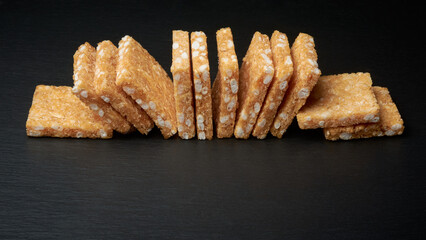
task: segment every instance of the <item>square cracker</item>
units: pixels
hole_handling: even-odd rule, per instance
[[[133,130],[133,128],[129,122],[112,108],[110,104],[106,103],[96,94],[94,80],[96,56],[96,49],[86,42],[86,43],[80,46],[74,55],[74,73],[73,77],[74,81],[74,86],[72,89],[73,93],[80,98],[80,100],[96,113],[96,117],[104,121],[117,131],[124,134]]]
[[[45,136],[52,137],[93,138],[111,138],[113,134],[112,128],[101,120],[95,117],[95,113],[72,93],[71,87],[61,86],[58,87],[54,86],[38,85],[35,90],[32,103],[26,124],[26,132],[28,136],[37,137],[41,137]]]
[[[195,108],[197,128],[197,135],[199,140],[209,139],[209,140],[213,138],[212,102],[211,91],[210,71],[208,58],[207,39],[203,31],[191,32],[191,52],[193,76],[195,101]]]
[[[176,107],[176,111],[178,131],[180,138],[185,139],[189,139],[195,137],[194,111],[193,88],[191,73],[192,75],[191,65],[189,39],[189,33],[185,31],[177,30],[172,33],[173,42],[172,47],[172,62],[171,71],[173,76],[174,90],[174,95]]]
[[[260,139],[264,139],[267,135],[271,126],[278,108],[282,101],[288,87],[288,82],[293,74],[293,66],[288,39],[285,34],[275,30],[271,38],[272,57],[275,69],[274,76],[270,85],[266,96],[252,133],[252,135]]]
[[[368,138],[378,136],[387,136],[402,135],[404,128],[403,121],[399,112],[389,93],[388,89],[383,87],[371,87],[377,100],[378,104],[380,108],[379,115],[380,115],[379,122],[375,123],[365,123],[359,124],[352,126],[341,127],[327,128],[324,129],[324,135],[327,140],[340,140],[338,139],[346,140],[362,138]]]
[[[235,116],[237,105],[238,91],[239,71],[238,62],[234,47],[233,35],[230,28],[222,28],[216,32],[218,55],[218,60],[219,64],[218,68],[218,72],[214,81],[212,91],[213,109],[213,113],[216,135],[219,138],[228,138],[232,137],[234,130]]]
[[[317,61],[318,57],[316,51],[313,37],[304,33],[300,33],[294,42],[291,48],[291,52],[293,63],[293,74],[289,83],[289,87],[277,112],[270,130],[272,135],[276,137],[281,138],[302,106],[304,105],[313,88],[317,82],[321,72],[318,67]]]
[[[111,41],[103,41],[98,44],[97,49],[95,69],[95,76],[94,85],[96,93],[105,102],[109,104],[118,112],[123,116],[142,134],[148,134],[153,127],[154,123],[143,109],[139,106],[119,87],[115,84],[116,76],[116,71],[118,55],[118,50]]]
[[[297,115],[298,124],[301,129],[308,129],[323,128],[345,126],[350,126],[361,123],[374,122],[379,122],[379,105],[378,105],[372,89],[372,81],[369,73],[348,73],[335,75],[322,76],[313,90],[305,105],[302,108]]]
[[[159,128],[164,138],[167,139],[174,135],[177,131],[175,104],[173,89],[173,83],[165,71],[157,61],[135,40],[129,36],[125,36],[119,43],[119,54],[116,83],[142,107]]]
[[[261,32],[256,32],[252,39],[248,50],[245,56],[240,70],[238,98],[239,104],[237,112],[237,117],[234,132],[235,138],[247,139],[250,135],[255,124],[268,88],[272,80],[274,73],[274,67],[272,59],[271,47],[268,36],[260,33]]]

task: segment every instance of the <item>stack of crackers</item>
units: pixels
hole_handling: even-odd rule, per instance
[[[370,73],[361,73],[342,74],[326,76],[322,76],[319,80],[306,104],[302,108],[297,115],[298,126],[302,129],[308,129],[323,128],[324,135],[327,140],[346,140],[379,136],[388,136],[401,135],[404,129],[403,121],[394,102],[392,100],[387,88],[376,86],[372,87],[372,81]]]
[[[269,133],[281,139],[295,117],[301,129],[323,128],[327,140],[366,138],[376,136],[390,136],[402,134],[404,128],[402,119],[386,88],[374,87],[369,73],[357,73],[322,76],[317,64],[318,58],[313,37],[304,33],[299,34],[290,48],[286,34],[276,31],[270,37],[259,32],[255,33],[240,67],[237,59],[231,28],[224,28],[217,31],[216,36],[218,55],[218,70],[212,86],[206,34],[200,31],[192,32],[177,30],[172,32],[172,80],[168,74],[149,52],[130,36],[123,37],[117,47],[110,41],[99,42],[96,48],[87,43],[80,46],[74,55],[74,87],[40,85],[36,87],[26,126],[28,136],[36,137],[111,138],[114,131],[123,134],[137,131],[146,136],[156,125],[166,140],[176,134],[183,139],[196,138],[200,140],[233,137],[246,139],[252,136],[263,140]]]

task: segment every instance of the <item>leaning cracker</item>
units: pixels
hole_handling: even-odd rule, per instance
[[[203,31],[191,32],[191,52],[193,73],[195,104],[195,108],[197,128],[197,135],[199,140],[212,139],[213,135],[212,105],[210,73],[210,71],[208,58],[207,39]]]
[[[177,30],[173,32],[172,57],[172,62],[171,71],[173,76],[174,90],[174,94],[176,109],[178,132],[181,139],[189,139],[195,137],[194,110],[193,93],[191,73],[191,66],[189,40],[189,32]]]
[[[173,83],[165,71],[155,59],[135,40],[129,36],[125,36],[119,43],[119,54],[116,83],[142,107],[159,128],[162,134],[165,139],[169,138],[174,135],[177,131],[175,104],[173,93]]]
[[[321,72],[318,67],[317,60],[318,57],[314,46],[314,38],[307,34],[300,33],[293,44],[291,49],[291,53],[293,62],[293,74],[291,80],[290,80],[288,89],[278,110],[270,130],[275,137],[281,138],[284,133],[290,125],[293,119],[301,108],[305,103],[311,91],[317,82]]]
[[[401,135],[403,133],[404,129],[403,121],[396,105],[393,101],[387,88],[383,87],[373,87],[374,93],[379,103],[380,109],[380,122],[383,133],[387,136]]]
[[[111,41],[104,41],[99,43],[97,48],[94,85],[96,93],[103,101],[109,104],[118,112],[123,116],[142,134],[148,134],[154,125],[153,122],[143,109],[134,102],[129,96],[124,93],[122,89],[115,84],[116,76],[116,71],[118,55],[118,50]]]
[[[72,93],[71,87],[62,86],[58,87],[54,86],[38,85],[35,90],[32,103],[26,124],[26,131],[28,136],[37,137],[58,137],[62,138],[66,137],[79,138],[111,138],[113,134],[111,127],[99,119],[95,117],[95,113]]]
[[[274,72],[274,76],[270,85],[255,126],[252,135],[260,139],[264,139],[267,135],[271,126],[278,108],[282,101],[288,87],[288,82],[290,79],[293,72],[293,63],[291,58],[290,49],[287,36],[285,34],[275,30],[271,38],[271,42],[272,56],[275,70]]]
[[[306,103],[301,109],[297,115],[298,124],[301,129],[308,129],[323,128],[345,126],[350,126],[361,123],[375,122],[379,122],[379,105],[378,105],[372,89],[372,81],[369,73],[357,73],[321,76]]]
[[[239,103],[237,114],[237,118],[235,126],[234,134],[236,138],[247,139],[250,135],[259,113],[268,88],[274,75],[274,68],[270,44],[268,36],[257,32],[253,36],[251,43],[244,59],[240,70],[238,99]]]
[[[107,103],[106,103],[96,94],[94,80],[95,65],[96,59],[96,49],[86,42],[86,43],[80,46],[74,55],[74,73],[73,77],[74,81],[74,86],[72,89],[73,93],[80,98],[80,100],[96,112],[97,117],[110,125],[115,130],[121,133],[127,133],[133,130],[133,127],[118,113]]]
[[[386,135],[387,136],[402,135],[404,128],[403,121],[399,112],[389,93],[388,89],[383,87],[372,87],[375,96],[380,107],[380,111],[379,112],[380,118],[379,122],[375,123],[365,123],[352,126],[343,127],[325,128],[324,131],[324,135],[327,140],[340,140],[338,139],[346,140],[362,138],[367,138]]]
[[[238,89],[239,73],[237,57],[234,48],[233,36],[230,28],[222,28],[216,32],[219,65],[216,78],[213,84],[212,94],[213,106],[213,114],[217,138],[227,138],[232,137],[234,129],[236,108],[237,108]]]

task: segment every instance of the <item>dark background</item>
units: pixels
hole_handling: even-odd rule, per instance
[[[256,2],[252,1],[221,2],[211,1],[185,2],[141,1],[137,2],[41,1],[2,1],[0,7],[0,239],[110,239],[424,239],[426,190],[425,171],[425,119],[424,82],[425,48],[423,8],[404,2],[389,1],[378,4],[355,1],[312,3],[305,1]],[[171,62],[171,30],[176,29],[205,31],[208,37],[212,78],[216,75],[217,61],[215,33],[220,27],[232,27],[238,59],[240,63],[255,30],[270,35],[276,29],[286,33],[292,42],[300,31],[314,36],[319,56],[319,65],[323,75],[351,72],[371,72],[374,85],[388,87],[405,122],[406,130],[402,136],[328,143],[320,130],[302,131],[294,123],[281,140],[270,137],[261,141],[252,138],[246,141],[231,139],[205,141],[172,139],[164,141],[157,129],[145,137],[136,133],[128,136],[116,134],[112,140],[87,140],[43,138],[28,138],[25,134],[25,123],[35,87],[39,84],[72,86],[72,57],[78,46],[86,41],[94,45],[107,38],[116,44],[125,35],[131,35],[147,49],[169,73]]]

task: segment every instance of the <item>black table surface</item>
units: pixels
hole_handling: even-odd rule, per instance
[[[42,1],[2,1],[0,5],[0,179],[0,239],[107,239],[345,239],[424,239],[426,190],[425,173],[425,151],[424,50],[424,22],[422,8],[402,2],[388,2],[381,4],[354,2],[337,2],[309,3],[305,1],[256,2],[252,1],[223,2],[209,1],[186,2],[140,1],[136,2]],[[211,75],[216,76],[217,60],[215,33],[220,27],[232,27],[238,59],[240,63],[256,30],[269,35],[276,29],[286,33],[292,42],[300,31],[314,36],[323,75],[351,72],[370,72],[375,86],[387,86],[405,121],[406,130],[402,136],[338,142],[326,142],[320,130],[300,130],[295,121],[281,140],[270,136],[264,140],[216,139],[209,141],[170,139],[164,141],[158,129],[146,136],[135,133],[126,136],[118,134],[110,140],[30,138],[25,135],[25,123],[36,84],[72,86],[72,57],[78,46],[86,41],[94,45],[107,38],[117,44],[124,35],[131,35],[143,45],[170,74],[172,30],[203,31],[207,34]]]

